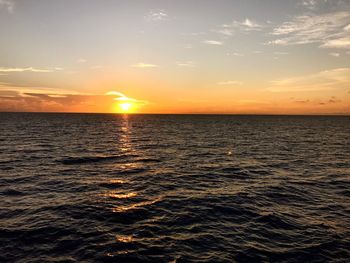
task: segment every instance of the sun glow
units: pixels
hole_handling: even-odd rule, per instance
[[[119,103],[118,106],[119,109],[118,112],[125,113],[132,113],[134,109],[134,104],[130,102],[121,102],[123,103]]]

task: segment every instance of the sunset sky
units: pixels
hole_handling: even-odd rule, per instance
[[[0,0],[0,111],[120,112],[125,111],[144,113],[222,113],[245,114],[350,114],[350,0],[123,0]]]

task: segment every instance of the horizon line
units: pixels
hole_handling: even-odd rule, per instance
[[[25,113],[48,114],[90,114],[113,115],[215,115],[248,116],[333,116],[350,117],[350,113],[324,113],[306,114],[302,113],[298,114],[278,113],[124,113],[102,112],[69,112],[59,111],[61,112],[49,111],[46,112],[42,111],[0,111],[0,115],[2,113]]]

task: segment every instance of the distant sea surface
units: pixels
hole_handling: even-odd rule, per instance
[[[0,113],[0,262],[258,262],[350,262],[350,117],[312,116],[151,115],[72,114]]]

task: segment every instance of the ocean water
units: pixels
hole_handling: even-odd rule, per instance
[[[152,115],[65,114],[0,113],[0,262],[256,262],[350,262],[350,117],[282,116]]]

